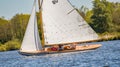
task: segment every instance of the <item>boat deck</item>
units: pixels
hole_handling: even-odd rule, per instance
[[[55,51],[44,51],[46,50],[41,51],[31,52],[23,51],[19,51],[20,54],[28,56],[33,55],[38,55],[51,54],[60,53],[73,52],[79,51],[92,50],[96,49],[102,46],[101,44],[96,44],[92,45],[88,45],[80,46],[76,46],[76,48],[74,49],[69,50]]]
[[[102,46],[101,44],[95,44],[93,45],[88,45],[80,46],[76,46],[76,48],[71,50],[67,50],[57,51],[47,51],[49,54],[54,53],[60,53],[71,52],[82,51],[89,50],[93,50],[98,48]]]

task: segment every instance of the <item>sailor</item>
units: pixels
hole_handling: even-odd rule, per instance
[[[54,51],[58,51],[59,50],[59,46],[55,45],[51,47],[51,50]]]
[[[75,49],[77,44],[75,43],[72,44],[73,49]]]
[[[59,51],[60,51],[64,50],[63,45],[59,45]]]
[[[76,43],[74,43],[69,45],[68,45],[67,49],[71,49],[69,50],[74,49],[76,48]]]

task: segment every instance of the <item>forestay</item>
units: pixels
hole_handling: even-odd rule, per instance
[[[68,43],[78,42],[89,41],[98,39],[98,36],[93,30],[86,22],[79,14],[75,9],[75,8],[71,6],[70,2],[67,0],[43,0],[42,5],[42,13],[43,27],[44,31],[45,45],[59,44]]]
[[[28,52],[26,51],[30,52],[34,52],[37,51],[42,50],[42,48],[39,36],[37,24],[36,15],[36,2],[35,0],[33,7],[31,15],[28,23],[26,31],[24,37],[21,48],[21,51],[25,52],[23,51]]]

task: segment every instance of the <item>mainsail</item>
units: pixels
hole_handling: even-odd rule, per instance
[[[41,50],[42,50],[42,48],[39,36],[37,24],[36,13],[36,0],[34,2],[34,3],[31,15],[28,23],[26,31],[24,37],[21,48],[22,53],[23,52],[35,52]]]
[[[61,44],[68,43],[81,42],[85,41],[89,41],[98,39],[98,35],[95,32],[86,22],[78,13],[73,6],[71,6],[70,2],[67,0],[43,0],[42,5],[42,14],[43,28],[44,32],[42,33],[44,33],[45,45]]]

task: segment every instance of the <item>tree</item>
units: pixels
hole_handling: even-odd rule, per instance
[[[112,15],[113,19],[112,20],[112,24],[110,28],[111,33],[112,32],[115,31],[116,32],[120,32],[120,26],[119,28],[120,24],[120,3],[112,3],[112,4],[114,8]]]
[[[3,18],[0,18],[0,42],[3,43],[4,43],[10,40],[12,36],[9,29],[10,29],[10,25],[9,21]]]
[[[12,37],[13,35],[12,39],[18,38],[16,39],[22,40],[25,32],[28,21],[29,17],[29,15],[25,14],[16,14],[10,21],[11,25]]]
[[[108,1],[104,0],[94,0],[93,3],[94,7],[93,10],[93,14],[91,18],[92,18],[92,23],[93,21],[92,26],[95,30],[95,31],[99,33],[103,33],[107,31],[108,31],[109,27],[109,23],[112,23],[112,12],[111,8],[112,10],[111,5]]]
[[[92,22],[91,16],[93,15],[93,11],[91,10],[90,10],[86,12],[85,18],[86,22],[88,22],[90,25]]]

